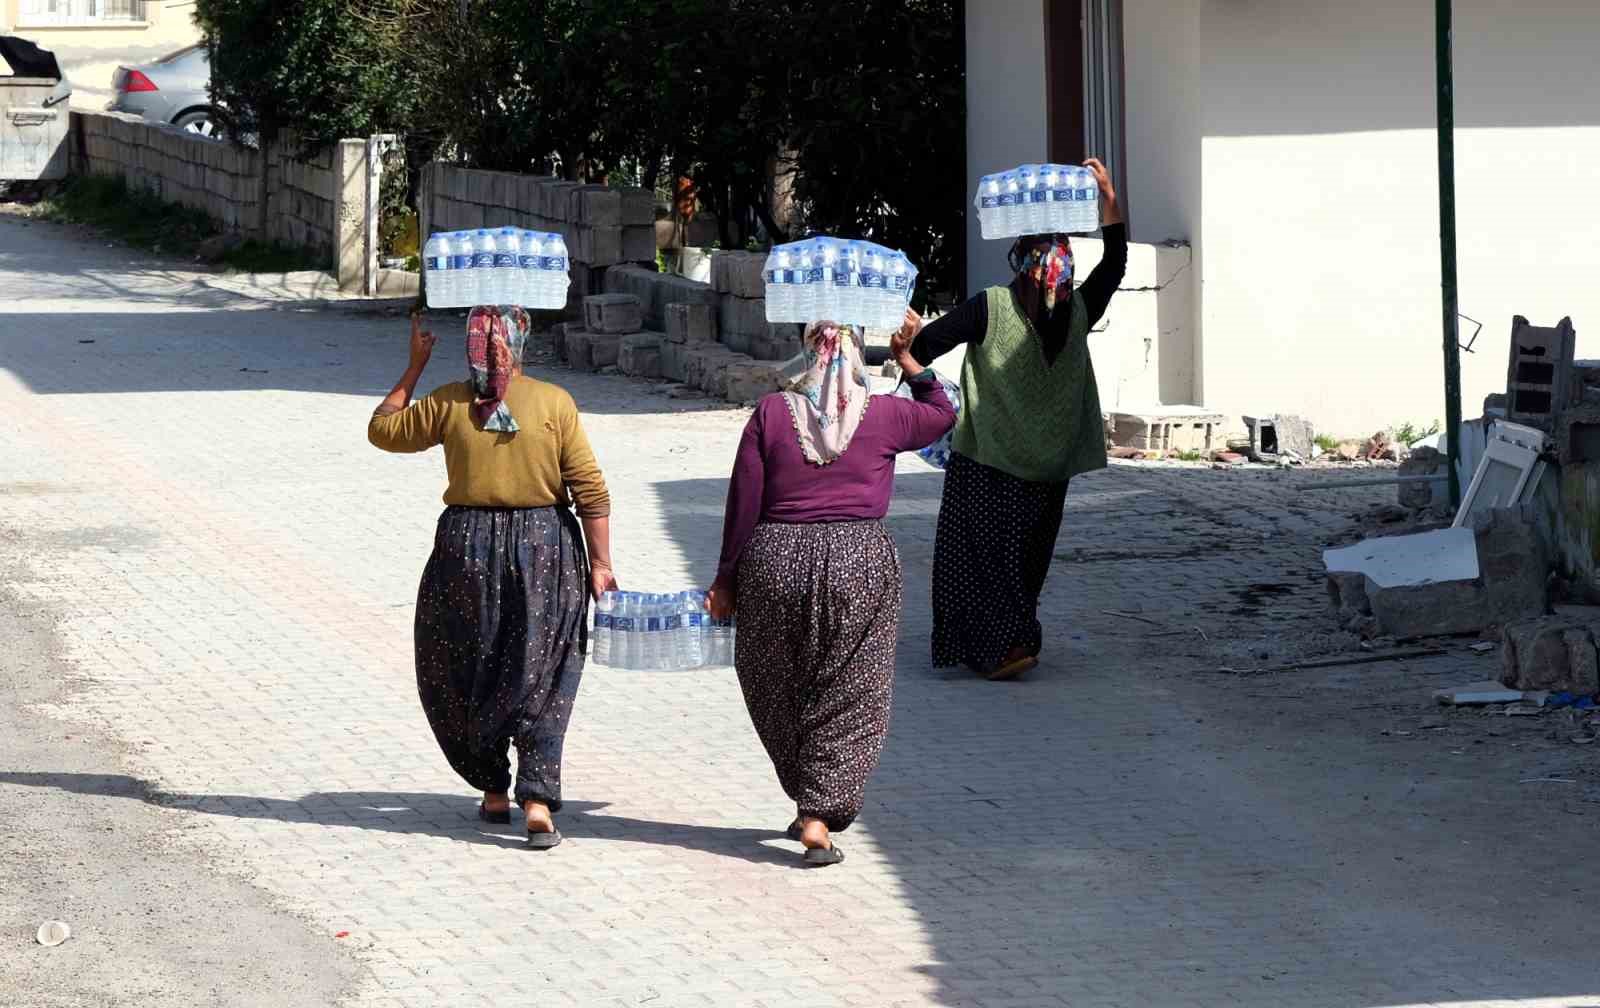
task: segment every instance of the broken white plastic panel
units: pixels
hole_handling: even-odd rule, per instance
[[[1379,588],[1399,587],[1475,579],[1480,575],[1475,536],[1471,529],[1452,528],[1414,534],[1369,539],[1351,546],[1325,550],[1324,560],[1329,573],[1358,573],[1366,575]]]
[[[1521,504],[1536,491],[1546,465],[1541,458],[1548,437],[1543,431],[1504,420],[1496,420],[1490,432],[1485,449],[1453,522],[1455,528],[1469,527],[1474,514]]]

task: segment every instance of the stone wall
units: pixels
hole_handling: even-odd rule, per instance
[[[262,149],[241,148],[128,115],[73,111],[74,160],[78,170],[96,176],[124,178],[131,187],[150,192],[162,200],[203,212],[225,230],[252,238],[305,249],[336,271],[342,288],[359,287],[374,253],[365,237],[366,143],[347,139],[309,158],[301,158],[299,141],[288,135]]]

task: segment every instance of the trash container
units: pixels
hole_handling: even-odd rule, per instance
[[[64,79],[54,54],[28,41],[12,36],[0,36],[0,56],[4,62],[0,84],[0,182],[58,180],[67,176],[69,164],[68,142],[70,84]]]

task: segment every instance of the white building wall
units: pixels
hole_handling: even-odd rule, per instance
[[[1046,71],[1043,0],[985,0],[966,4],[967,174],[970,182],[965,198],[970,201],[975,192],[976,180],[984,174],[1047,159]],[[970,294],[1009,278],[1006,256],[1009,242],[983,240],[969,202],[967,219],[967,289]]]
[[[1300,412],[1334,435],[1358,435],[1401,421],[1424,423],[1443,417],[1433,53],[1433,5],[1425,0],[1351,0],[1335,5],[1309,0],[1202,0],[1200,23],[1202,142],[1201,390],[1206,405],[1232,412]],[[1574,0],[1456,0],[1457,160],[1460,311],[1485,323],[1475,354],[1463,354],[1463,414],[1477,416],[1485,394],[1503,389],[1510,317],[1520,313],[1543,325],[1570,313],[1579,331],[1579,356],[1600,356],[1600,261],[1595,238],[1600,219],[1600,77],[1586,70],[1587,49],[1600,34],[1600,5]],[[1151,113],[1129,101],[1130,124]]]

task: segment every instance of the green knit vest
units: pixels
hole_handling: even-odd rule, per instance
[[[967,345],[961,381],[962,403],[953,442],[954,451],[985,465],[1029,482],[1062,483],[1078,474],[1106,466],[1104,424],[1087,343],[1087,311],[1081,294],[1072,294],[1072,319],[1067,343],[1052,365],[1046,362],[1040,341],[1008,286],[987,289],[987,327],[982,342]]]

